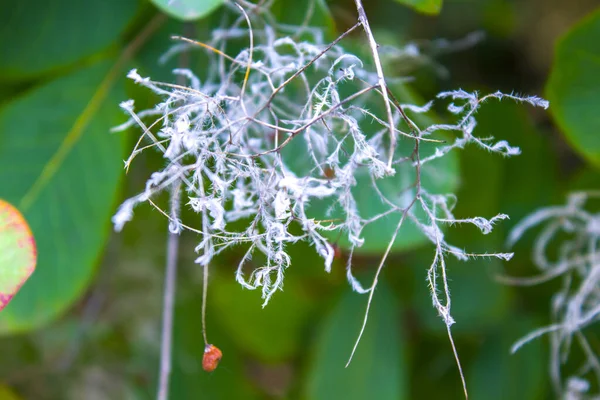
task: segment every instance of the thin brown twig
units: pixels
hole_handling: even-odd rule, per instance
[[[207,295],[208,289],[208,264],[203,265],[203,279],[202,296],[202,300],[201,319],[203,339],[205,344],[205,346],[209,344],[207,339],[206,320]]]

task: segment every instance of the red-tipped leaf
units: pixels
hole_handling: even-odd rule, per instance
[[[12,205],[0,199],[0,310],[2,310],[10,301],[33,272],[35,268],[37,257],[36,245],[30,229],[22,214]]]

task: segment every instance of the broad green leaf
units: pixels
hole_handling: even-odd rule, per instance
[[[495,332],[487,336],[481,344],[476,358],[467,371],[467,377],[470,398],[491,400],[514,399],[526,399],[530,400],[543,399],[547,388],[546,374],[548,362],[543,350],[544,340],[536,339],[522,348],[515,354],[510,354],[510,348],[519,335],[525,335],[540,326],[533,321],[520,316],[514,316],[505,321]]]
[[[550,111],[573,148],[596,166],[600,166],[600,137],[598,128],[600,124],[600,114],[597,109],[600,102],[600,81],[598,77],[600,73],[600,8],[589,15],[576,25],[557,41],[555,57],[550,77],[546,87],[547,95],[550,102]]]
[[[10,204],[0,199],[0,310],[2,310],[9,302],[24,283],[34,271],[37,257],[35,241],[30,229],[24,218],[19,211]]]
[[[363,319],[367,296],[347,291],[323,322],[315,344],[307,376],[306,398],[313,400],[327,399],[374,399],[383,400],[388,399],[399,400],[408,398],[408,362],[404,338],[398,322],[400,304],[384,281],[380,281],[376,290],[366,329],[351,364],[345,368]]]
[[[441,0],[395,0],[398,2],[407,6],[408,6],[421,13],[433,15],[439,14],[441,10],[443,1]]]
[[[209,312],[213,314],[221,328],[229,332],[239,332],[231,337],[235,344],[247,353],[262,361],[273,362],[287,360],[301,352],[303,332],[310,320],[311,314],[317,306],[306,289],[298,278],[299,269],[303,268],[299,260],[295,260],[295,264],[286,276],[285,290],[275,294],[268,305],[263,308],[260,292],[245,289],[236,282],[232,269],[228,275],[221,272],[214,273],[210,283]]]
[[[124,156],[124,136],[109,133],[109,129],[124,119],[116,104],[126,96],[119,90],[111,90],[115,74],[108,74],[113,62],[103,62],[51,82],[6,105],[0,112],[0,167],[1,195],[20,209],[28,220],[38,245],[38,269],[0,316],[0,332],[8,333],[32,329],[46,323],[60,314],[83,293],[92,278],[94,267],[108,234],[110,216],[114,210],[114,203]]]
[[[175,1],[171,0],[151,0],[152,3],[167,14],[175,18],[185,21],[192,21],[207,16],[215,10],[225,2],[225,0],[179,0]]]
[[[110,46],[121,36],[135,15],[138,5],[137,0],[90,0],[84,1],[56,0],[46,1],[22,0],[3,7],[0,13],[0,80],[19,80],[32,79],[56,69],[65,67],[77,61],[90,56]]]

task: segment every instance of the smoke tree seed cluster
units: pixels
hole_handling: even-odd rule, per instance
[[[365,288],[352,274],[352,255],[370,239],[364,232],[369,225],[390,220],[393,226],[387,247],[383,246],[378,275],[404,223],[414,225],[434,246],[434,257],[427,274],[433,303],[448,327],[454,322],[450,312],[451,306],[445,259],[449,255],[464,260],[478,255],[510,259],[511,253],[471,254],[446,242],[443,226],[469,222],[487,235],[495,222],[508,217],[502,214],[492,217],[457,218],[451,213],[456,200],[452,194],[432,191],[425,182],[445,179],[445,171],[435,162],[470,143],[493,153],[511,157],[520,151],[506,142],[476,136],[476,112],[487,99],[509,99],[547,108],[548,102],[538,98],[496,93],[483,96],[458,90],[440,93],[436,100],[445,103],[452,122],[419,126],[418,115],[429,112],[433,104],[402,104],[389,86],[404,78],[386,75],[384,82],[370,61],[349,53],[339,44],[349,31],[332,43],[324,42],[322,30],[308,26],[289,26],[277,23],[265,5],[244,4],[247,13],[231,6],[231,11],[238,14],[229,25],[213,31],[210,42],[201,45],[211,59],[201,77],[187,68],[172,71],[187,80],[187,86],[157,82],[133,69],[128,77],[163,98],[153,109],[137,111],[132,100],[120,104],[131,119],[116,130],[137,126],[143,131],[126,164],[127,168],[138,153],[153,147],[164,155],[166,167],[149,175],[144,191],[122,203],[112,220],[116,230],[121,230],[139,203],[152,202],[153,196],[180,181],[184,189],[183,202],[200,215],[196,226],[161,210],[169,219],[172,233],[188,229],[200,234],[197,263],[206,267],[217,255],[234,246],[246,246],[234,278],[245,288],[261,290],[265,306],[283,285],[285,270],[294,263],[285,249],[300,241],[309,242],[323,259],[325,271],[331,270],[334,254],[333,242],[339,239],[348,248],[347,277],[354,290],[372,295],[378,278]],[[359,207],[358,191],[374,192],[384,211],[370,214]],[[246,40],[249,46],[234,56],[227,55],[228,42]],[[419,57],[419,49],[412,45],[388,53]],[[265,261],[252,271],[246,269],[251,256]],[[365,24],[361,19],[350,31]]]
[[[542,228],[535,240],[532,253],[533,264],[540,270],[540,275],[529,278],[504,278],[509,283],[526,286],[539,284],[558,278],[562,281],[561,289],[552,297],[551,310],[552,324],[532,332],[513,345],[513,353],[524,344],[544,334],[550,334],[551,377],[557,395],[566,399],[588,398],[591,382],[595,382],[596,388],[600,383],[600,364],[596,351],[582,331],[600,319],[600,253],[598,247],[600,236],[600,214],[588,210],[587,204],[600,198],[600,192],[575,192],[570,195],[565,205],[542,208],[525,218],[514,228],[509,237],[509,244],[513,244],[522,238],[527,231],[538,226]],[[569,360],[569,356],[576,347],[583,356],[583,361],[574,376],[564,378],[563,367]]]

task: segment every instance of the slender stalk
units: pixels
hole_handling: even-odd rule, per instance
[[[466,400],[469,398],[468,393],[466,381],[462,368],[457,349],[454,342],[450,327],[449,325],[446,325],[447,329],[447,334],[450,341],[453,352],[459,373],[461,380],[464,395]]]
[[[177,263],[179,244],[180,224],[179,220],[181,205],[181,188],[182,180],[178,179],[171,184],[170,201],[170,224],[178,224],[179,229],[169,229],[169,233],[167,245],[166,267],[164,287],[163,308],[163,315],[161,339],[161,353],[159,387],[157,397],[158,400],[167,400],[169,391],[169,383],[172,364],[172,337],[174,321],[174,305],[177,275]],[[186,68],[190,65],[189,52],[185,51],[179,56],[179,64],[180,68]],[[184,34],[191,36],[194,32],[194,26],[187,23],[184,27]],[[185,85],[185,80],[182,76],[178,76],[177,80],[177,84],[181,86]]]
[[[179,232],[171,231],[170,229],[167,244],[166,269],[164,285],[162,330],[161,339],[161,351],[160,370],[159,387],[157,397],[158,400],[167,400],[168,396],[172,359],[172,337],[174,314],[174,302],[177,271],[177,260],[179,244]],[[180,213],[180,201],[181,183],[178,181],[172,184],[172,188],[170,202],[171,214],[174,220],[177,221]]]
[[[207,339],[206,326],[206,306],[207,302],[208,280],[208,269],[209,265],[205,264],[203,267],[203,280],[202,303],[202,309],[201,313],[202,323],[202,332],[205,345],[209,344]]]

